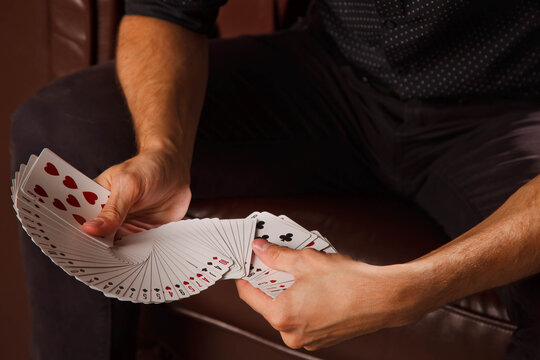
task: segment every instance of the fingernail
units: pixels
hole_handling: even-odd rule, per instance
[[[260,251],[264,252],[271,244],[264,239],[262,238],[255,238],[253,242],[253,248],[259,251]]]
[[[104,220],[103,219],[98,217],[99,218],[96,218],[86,222],[85,224],[86,224],[98,227],[102,226],[104,224]]]

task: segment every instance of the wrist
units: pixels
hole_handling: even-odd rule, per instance
[[[410,262],[410,263],[385,266],[385,270],[391,280],[393,287],[392,296],[390,300],[392,309],[394,309],[394,313],[391,317],[392,322],[389,326],[402,326],[414,322],[427,313],[442,305],[440,296],[441,292],[440,286],[434,278],[432,269],[424,264]]]
[[[165,153],[171,155],[177,155],[181,152],[182,142],[180,138],[176,138],[168,136],[148,136],[138,141],[138,150],[139,154],[143,153],[156,152]]]

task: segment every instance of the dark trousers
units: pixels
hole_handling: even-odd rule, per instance
[[[329,55],[315,31],[301,28],[273,35],[213,41],[210,46],[210,79],[196,144],[192,173],[192,189],[195,198],[277,195],[308,193],[354,194],[386,187],[414,201],[431,215],[451,237],[456,237],[488,216],[522,185],[540,172],[540,102],[499,101],[490,103],[432,105],[411,101],[399,101],[358,77],[346,63]],[[38,154],[43,147],[48,147],[92,178],[110,166],[133,156],[136,150],[130,116],[115,78],[114,63],[106,63],[55,81],[28,100],[13,116],[12,137],[13,166],[26,161],[31,153]],[[25,235],[20,236],[31,303],[33,334],[33,357],[43,359],[99,359],[131,357],[138,306],[112,300],[68,277],[39,251]],[[536,276],[505,287],[500,292],[512,319],[518,326],[509,350],[511,358],[540,358],[540,310],[540,279]]]

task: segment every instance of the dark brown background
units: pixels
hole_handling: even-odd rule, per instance
[[[41,0],[27,0],[23,1],[0,1],[0,71],[1,75],[0,88],[0,139],[1,147],[0,226],[2,237],[2,259],[0,263],[1,304],[0,311],[0,357],[6,359],[26,359],[29,354],[29,314],[20,255],[16,235],[17,224],[11,204],[10,187],[11,178],[9,152],[9,139],[10,115],[23,100],[47,82],[46,45],[45,33],[39,30],[44,29],[46,20],[45,2]]]
[[[1,229],[3,242],[0,278],[1,293],[0,315],[0,358],[9,359],[25,359],[29,357],[29,341],[30,335],[28,301],[18,244],[16,237],[17,223],[11,204],[9,187],[12,175],[10,168],[9,143],[10,116],[25,99],[56,76],[77,69],[69,66],[58,69],[58,65],[50,63],[50,48],[56,44],[51,43],[48,34],[51,24],[51,12],[58,8],[57,0],[38,0],[8,1],[0,1],[0,120],[1,167],[0,206]],[[228,4],[221,10],[218,25],[222,37],[229,37],[249,33],[264,33],[273,31],[277,27],[284,27],[286,23],[295,20],[282,17],[278,20],[276,14],[285,12],[288,0],[229,0]],[[294,7],[304,7],[308,0],[301,0]],[[102,61],[107,59],[102,57],[96,60]],[[93,4],[92,0],[83,3]],[[68,3],[72,0],[60,0]],[[112,51],[104,56],[111,56]]]

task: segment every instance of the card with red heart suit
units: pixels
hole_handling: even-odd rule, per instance
[[[17,197],[23,196],[36,202],[40,209],[49,216],[58,222],[64,223],[74,230],[79,230],[86,220],[93,219],[98,215],[108,199],[109,191],[93,181],[48,149],[44,149],[22,180],[21,189]],[[112,235],[107,238],[88,237],[100,244],[111,246],[113,242]]]
[[[309,232],[285,216],[278,217],[266,212],[256,212],[244,219],[190,219],[168,223],[156,228],[129,235],[113,242],[111,237],[104,239],[89,236],[82,231],[82,223],[97,216],[108,199],[109,192],[86,176],[48,149],[44,149],[39,156],[32,155],[27,164],[21,164],[12,181],[11,191],[14,208],[23,228],[37,246],[57,265],[70,275],[106,296],[139,303],[158,303],[174,301],[195,295],[209,288],[219,280],[244,278],[270,296],[275,297],[294,283],[294,277],[287,273],[268,268],[252,253],[252,240],[257,237],[264,238],[273,243],[296,249],[310,248],[327,252],[335,252],[329,241],[316,232]]]

